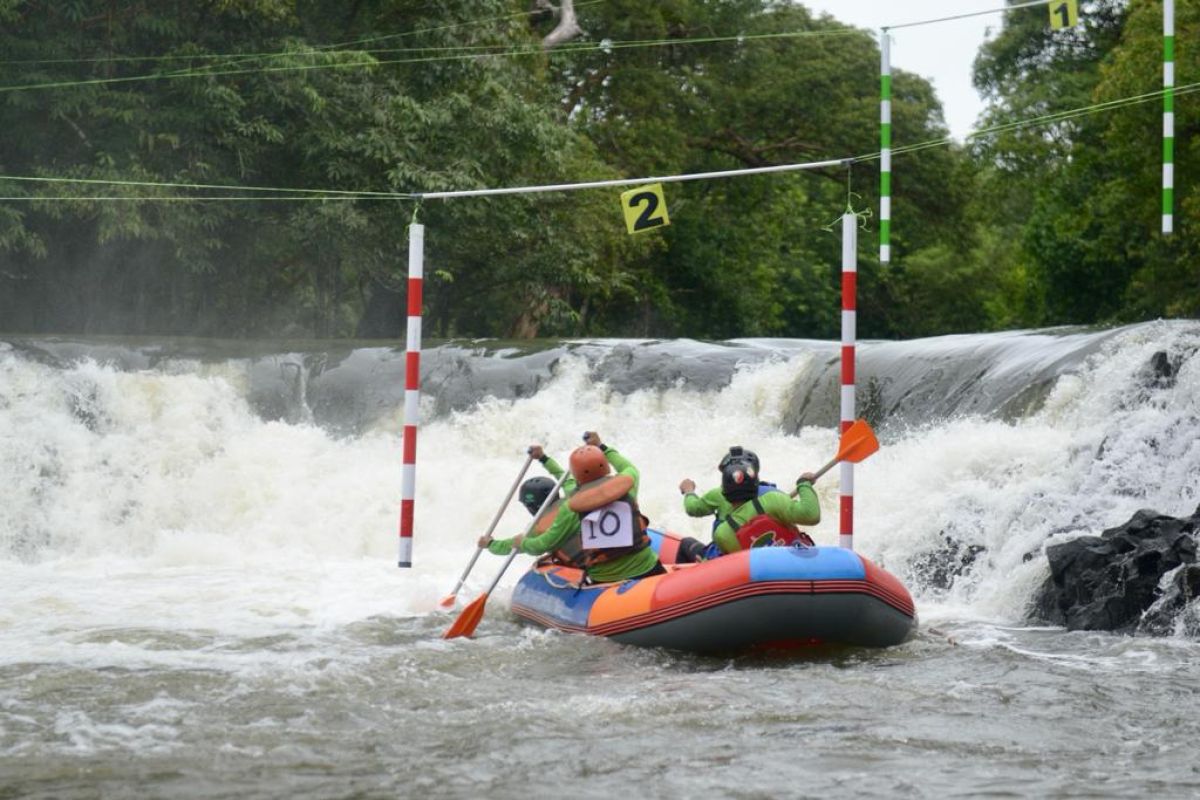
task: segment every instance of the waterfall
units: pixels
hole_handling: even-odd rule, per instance
[[[423,361],[413,570],[394,569],[404,368],[402,346],[296,351],[270,344],[121,343],[9,337],[0,348],[0,570],[32,570],[86,580],[97,593],[100,575],[171,575],[201,593],[213,574],[233,575],[240,601],[269,614],[425,613],[450,586],[522,464],[525,446],[537,441],[562,460],[590,429],[635,461],[642,473],[641,505],[657,525],[703,538],[708,526],[682,512],[677,485],[686,476],[705,488],[717,484],[716,460],[734,443],[756,450],[766,479],[785,483],[825,462],[836,449],[837,343],[799,340],[676,341],[604,340],[520,344],[453,342],[430,348]],[[949,613],[1018,620],[1045,573],[1045,543],[1118,525],[1141,507],[1179,516],[1194,511],[1200,494],[1200,322],[1155,322],[1107,330],[1055,329],[860,344],[859,406],[884,445],[856,471],[856,547],[906,581],[920,605]],[[811,533],[820,544],[836,544],[837,471],[818,484],[825,519]],[[499,530],[519,531],[525,511],[509,509]],[[164,578],[163,595],[181,588]]]

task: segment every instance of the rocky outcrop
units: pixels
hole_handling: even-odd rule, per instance
[[[1195,611],[1189,607],[1200,589],[1200,566],[1197,562],[1197,536],[1200,532],[1200,508],[1189,518],[1175,518],[1147,510],[1138,511],[1126,524],[1105,531],[1099,536],[1085,536],[1046,548],[1051,574],[1034,600],[1034,614],[1042,619],[1075,630],[1098,630],[1163,634],[1174,632],[1177,622],[1182,622],[1186,632],[1197,626],[1188,621]]]
[[[937,593],[948,592],[960,578],[969,573],[981,556],[987,553],[987,548],[981,545],[964,543],[944,530],[940,533],[944,543],[940,547],[920,553],[912,559],[909,570],[922,588]]]

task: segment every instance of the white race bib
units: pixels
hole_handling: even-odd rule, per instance
[[[618,500],[587,513],[581,520],[582,530],[582,546],[584,550],[605,549],[633,546],[634,541],[634,529],[632,507],[629,503]]]

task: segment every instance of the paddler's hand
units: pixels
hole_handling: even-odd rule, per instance
[[[602,442],[597,432],[593,431],[586,431],[583,436],[583,441],[588,445],[597,446],[597,447],[601,446]]]
[[[696,485],[693,479],[687,478],[680,482],[679,487],[681,494],[687,494],[695,491]]]
[[[807,482],[811,484],[815,483],[816,477],[814,473],[810,472],[804,472],[797,480],[798,484],[802,482]]]
[[[524,538],[524,534],[518,534],[512,538],[511,542],[512,548],[512,552],[521,552],[521,545]]]
[[[543,446],[539,444],[531,444],[527,451],[528,455],[537,460],[541,461],[545,455]]]
[[[477,544],[480,549],[487,549],[492,541],[492,537],[489,535],[483,535],[477,540]]]

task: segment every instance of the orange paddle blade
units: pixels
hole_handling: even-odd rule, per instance
[[[859,418],[845,432],[842,436],[835,460],[857,463],[879,450],[879,444],[873,431],[865,420]]]
[[[443,598],[439,603],[439,607],[445,609],[449,609],[453,607],[456,601],[456,594],[450,594]]]
[[[488,594],[484,594],[466,606],[460,614],[444,634],[442,638],[446,639],[471,636],[474,632],[482,618]]]

